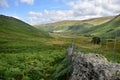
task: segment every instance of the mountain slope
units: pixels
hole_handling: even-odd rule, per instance
[[[113,17],[114,16],[111,16],[107,17],[103,17],[97,18],[86,20],[80,20],[82,21],[78,20],[67,20],[53,23],[41,25],[35,25],[36,28],[41,29],[45,31],[56,32],[75,32],[73,31],[78,32],[79,32],[86,29],[90,28],[90,27],[104,23],[112,19]]]
[[[43,32],[39,30],[38,30],[30,25],[26,23],[15,18],[2,15],[0,15],[0,33],[1,37],[5,37],[9,35],[9,37],[16,36],[17,37],[21,36],[22,37],[34,36],[35,38],[35,36],[44,37],[48,35]]]
[[[1,52],[4,53],[13,53],[20,52],[31,51],[29,52],[36,51],[41,50],[41,49],[44,45],[43,39],[50,38],[48,34],[35,28],[32,26],[22,21],[15,18],[2,15],[0,15],[0,54]]]
[[[98,36],[106,36],[111,37],[115,36],[116,31],[119,32],[120,32],[120,15],[119,15],[115,17],[109,21],[100,25],[96,26],[93,27],[89,29],[82,32],[84,34],[88,34]],[[120,34],[117,35],[120,36]]]
[[[84,23],[94,24],[92,25],[96,26],[94,25],[99,25],[109,21],[110,20],[114,18],[114,16],[108,16],[104,17],[94,18],[93,19],[83,20]]]
[[[74,26],[81,25],[81,21],[77,20],[67,20],[63,21],[52,23],[41,25],[35,25],[36,28],[41,29],[45,31],[52,32],[63,32],[69,30],[69,27]]]

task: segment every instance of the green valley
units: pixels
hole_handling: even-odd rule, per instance
[[[35,25],[35,27],[41,30],[42,30],[55,33],[70,33],[78,35],[86,35],[90,36],[88,35],[93,36],[100,36],[104,34],[103,38],[104,37],[108,35],[111,35],[108,37],[113,37],[116,31],[120,32],[119,31],[120,25],[119,26],[120,20],[120,15],[116,15],[118,16],[113,16],[103,17],[97,18],[86,20],[77,21],[79,20],[74,21],[76,20],[71,21],[73,20],[69,21],[69,20],[54,23],[41,25]]]
[[[63,32],[72,33],[79,33],[85,31],[83,30],[87,30],[93,27],[94,26],[95,26],[105,23],[115,17],[113,16],[108,16],[110,17],[105,17],[95,18],[87,20],[80,20],[82,21],[78,20],[67,20],[53,23],[40,25],[35,25],[36,28],[46,31],[53,32],[62,32],[65,33]]]
[[[114,16],[103,17],[86,20],[80,20],[82,21],[76,20],[67,20],[54,23],[45,24],[32,26],[18,19],[12,17],[1,15],[0,16],[0,80],[68,80],[71,74],[72,68],[71,64],[70,66],[69,58],[66,57],[66,49],[72,45],[73,42],[74,44],[77,52],[81,51],[84,53],[98,53],[104,55],[110,61],[116,62],[120,63],[119,58],[120,60],[120,51],[118,50],[103,50],[106,49],[106,42],[108,45],[108,47],[113,48],[114,42],[114,40],[109,40],[108,39],[108,43],[107,43],[106,39],[101,37],[108,36],[108,34],[110,38],[113,39],[114,37],[115,32],[118,31],[118,35],[116,36],[120,37],[119,31],[120,31],[120,15]],[[100,44],[95,44],[91,43],[91,41],[94,36],[100,37],[102,40],[101,46]],[[120,42],[119,38],[116,42],[117,49],[118,48],[120,48]]]
[[[64,59],[67,46],[68,46],[68,42],[65,41],[67,40],[61,41],[49,36],[49,34],[37,29],[30,25],[22,21],[12,17],[1,15],[0,16],[0,80],[48,80],[62,78],[62,75],[66,74],[68,72],[66,71],[62,74],[60,76],[56,76],[60,74],[55,72],[57,71],[55,70],[59,71],[65,67],[63,66],[67,66],[67,65],[60,62],[64,60]],[[61,66],[59,69],[59,65],[61,64]]]

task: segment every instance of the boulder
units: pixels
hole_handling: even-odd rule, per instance
[[[70,80],[120,80],[120,64],[110,62],[109,63],[105,57],[99,54],[91,54],[93,53],[88,54],[84,54],[80,52],[78,53],[74,52],[71,52],[72,50],[71,48],[70,51],[71,49],[70,53],[68,56],[72,57],[71,58],[71,64],[73,67],[73,71],[71,75]],[[72,53],[74,54],[70,54]]]

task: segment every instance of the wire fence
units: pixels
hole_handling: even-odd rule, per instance
[[[120,32],[116,31],[117,32],[113,35],[115,35],[113,39],[113,37],[109,37],[109,35],[103,38],[101,38],[100,47],[101,50],[107,50],[116,51],[120,52],[120,40],[118,36]]]

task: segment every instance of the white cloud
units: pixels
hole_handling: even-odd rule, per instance
[[[15,0],[15,2],[14,2],[16,6],[19,6],[19,3],[25,3],[31,5],[35,4],[34,3],[34,0]]]
[[[118,0],[87,0],[81,1],[83,0],[78,0],[74,2],[74,1],[68,3],[69,6],[71,6],[75,16],[82,16],[80,15],[87,16],[92,16],[90,15],[97,16],[104,16],[116,14],[120,12],[120,8],[119,4],[120,6],[120,1]]]
[[[31,4],[31,5],[34,4],[34,0],[19,0],[24,3]]]
[[[42,12],[38,13],[40,12],[36,12],[30,11],[29,14],[30,15],[28,19],[28,22],[32,24],[41,24],[53,22],[64,20],[71,19],[72,21],[73,17],[74,16],[70,16],[72,15],[72,11],[70,10],[63,10],[65,11],[61,10],[56,10],[58,11],[54,10],[51,11],[45,10],[41,13]]]
[[[35,12],[31,11],[30,10],[29,15],[34,16],[34,15],[40,17],[38,16],[42,16],[42,13],[38,12]]]
[[[34,3],[34,0],[15,0],[15,5],[18,6],[19,4],[19,2],[24,3],[31,5],[35,4]]]
[[[14,15],[12,17],[16,18],[17,19],[22,19],[18,16]]]
[[[68,6],[72,8],[69,10],[45,10],[42,12],[32,12],[34,11],[29,12],[29,17],[28,22],[32,24],[40,24],[52,22],[64,20],[78,20],[92,18],[104,16],[108,16],[115,15],[120,13],[120,1],[118,0],[75,0],[77,1],[73,0],[72,1],[67,3]]]
[[[8,8],[9,6],[7,0],[0,0],[0,8]]]

